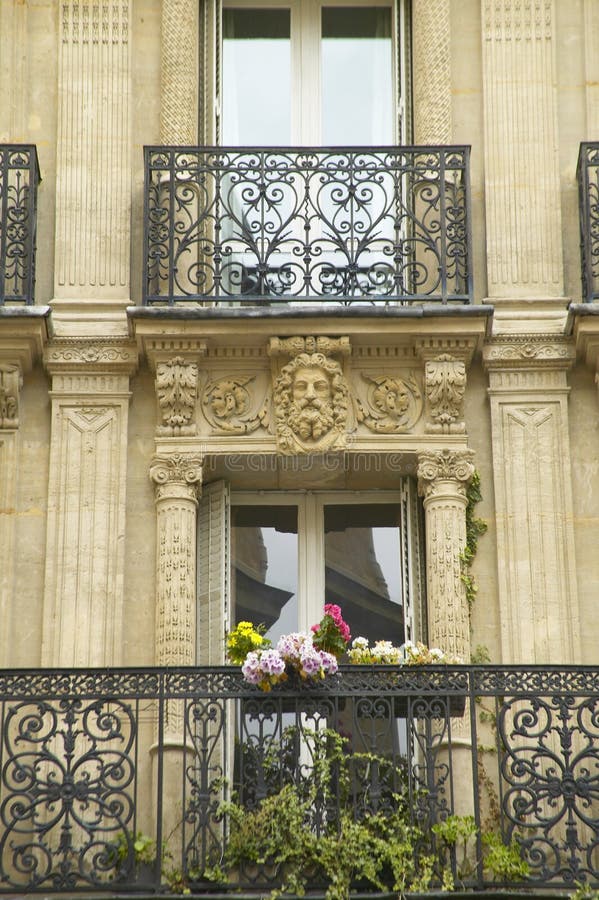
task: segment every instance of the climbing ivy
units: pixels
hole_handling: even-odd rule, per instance
[[[468,603],[470,610],[476,598],[478,587],[471,569],[477,550],[479,537],[487,531],[487,524],[481,519],[474,515],[475,508],[482,498],[480,487],[480,474],[475,471],[467,490],[466,523],[466,543],[463,551],[460,556],[461,566],[461,579],[465,586]]]

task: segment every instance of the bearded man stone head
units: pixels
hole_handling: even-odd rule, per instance
[[[289,453],[305,451],[320,452],[332,449],[341,449],[345,444],[348,410],[348,390],[340,364],[335,360],[320,353],[300,353],[283,367],[275,383],[274,397],[279,445],[282,450]]]

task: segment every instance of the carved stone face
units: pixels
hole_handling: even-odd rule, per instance
[[[300,354],[283,368],[275,385],[274,400],[276,411],[279,446],[286,452],[326,451],[332,447],[338,448],[344,445],[348,410],[348,392],[340,365],[335,360],[317,352]]]
[[[374,400],[377,407],[380,411],[392,417],[397,417],[407,409],[409,404],[409,397],[407,392],[401,383],[388,379],[374,391]]]

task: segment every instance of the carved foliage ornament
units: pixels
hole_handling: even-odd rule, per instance
[[[466,385],[466,376],[465,363],[447,354],[442,354],[435,359],[427,361],[425,369],[425,388],[429,411],[430,421],[426,425],[425,430],[429,433],[465,433],[465,424],[463,420],[463,402]]]
[[[229,434],[248,434],[253,432],[261,426],[268,427],[268,402],[266,398],[256,415],[251,415],[252,403],[252,396],[247,386],[256,379],[253,375],[239,375],[220,379],[210,382],[205,388],[203,398],[203,408],[207,419],[215,430]]]
[[[187,361],[182,357],[176,357],[166,362],[158,365],[156,371],[156,390],[162,423],[157,429],[158,434],[167,436],[190,435],[195,434],[196,428],[194,417],[197,392],[198,368],[196,364]]]
[[[21,385],[20,373],[17,366],[0,366],[0,429],[16,429],[19,423],[18,419],[19,389]]]
[[[373,432],[382,434],[406,432],[412,428],[420,416],[422,409],[422,396],[414,378],[405,379],[386,375],[372,376],[363,374],[363,379],[369,383],[367,399],[368,410],[358,400],[358,420]]]
[[[339,362],[321,352],[301,352],[283,367],[275,381],[273,395],[278,446],[280,451],[287,454],[312,452],[318,453],[342,449],[346,446],[349,405],[349,391]]]
[[[419,463],[417,473],[420,493],[426,497],[434,496],[438,490],[439,481],[453,481],[460,494],[465,497],[467,486],[474,474],[474,466],[472,461],[475,453],[469,449],[452,451],[446,448],[441,451],[424,451],[419,456]]]

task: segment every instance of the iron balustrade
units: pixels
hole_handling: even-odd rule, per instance
[[[580,145],[577,169],[579,200],[580,242],[581,254],[582,299],[586,302],[593,302],[599,299],[599,142],[585,142]]]
[[[279,148],[153,147],[145,147],[144,270],[143,304],[174,304],[185,302],[252,305],[301,302],[355,303],[472,302],[469,160],[469,147]]]
[[[0,672],[1,755],[0,770],[0,892],[37,892],[165,891],[165,857],[194,893],[218,894],[226,891],[203,876],[209,866],[222,859],[229,826],[216,812],[230,785],[249,810],[287,783],[301,785],[317,776],[310,750],[318,734],[342,733],[352,769],[348,796],[329,791],[326,805],[314,806],[308,826],[316,831],[336,823],[343,801],[356,819],[392,809],[399,791],[408,802],[412,820],[435,845],[430,827],[460,808],[471,812],[479,828],[496,827],[506,845],[515,840],[529,866],[526,887],[571,887],[577,883],[599,886],[599,670],[595,667],[450,666],[413,668],[342,666],[339,674],[316,684],[286,682],[266,694],[245,684],[238,667],[214,668],[90,670],[20,670]],[[273,886],[273,872],[261,866],[240,873],[236,889],[261,892]],[[522,880],[494,880],[479,862],[464,881],[464,887],[522,887]],[[156,847],[167,846],[170,856],[142,861],[148,839]],[[481,837],[476,837],[475,858],[480,859]]]
[[[37,188],[40,178],[36,147],[32,145],[0,145],[0,306],[6,303],[21,303],[32,305],[34,301],[36,233]]]

